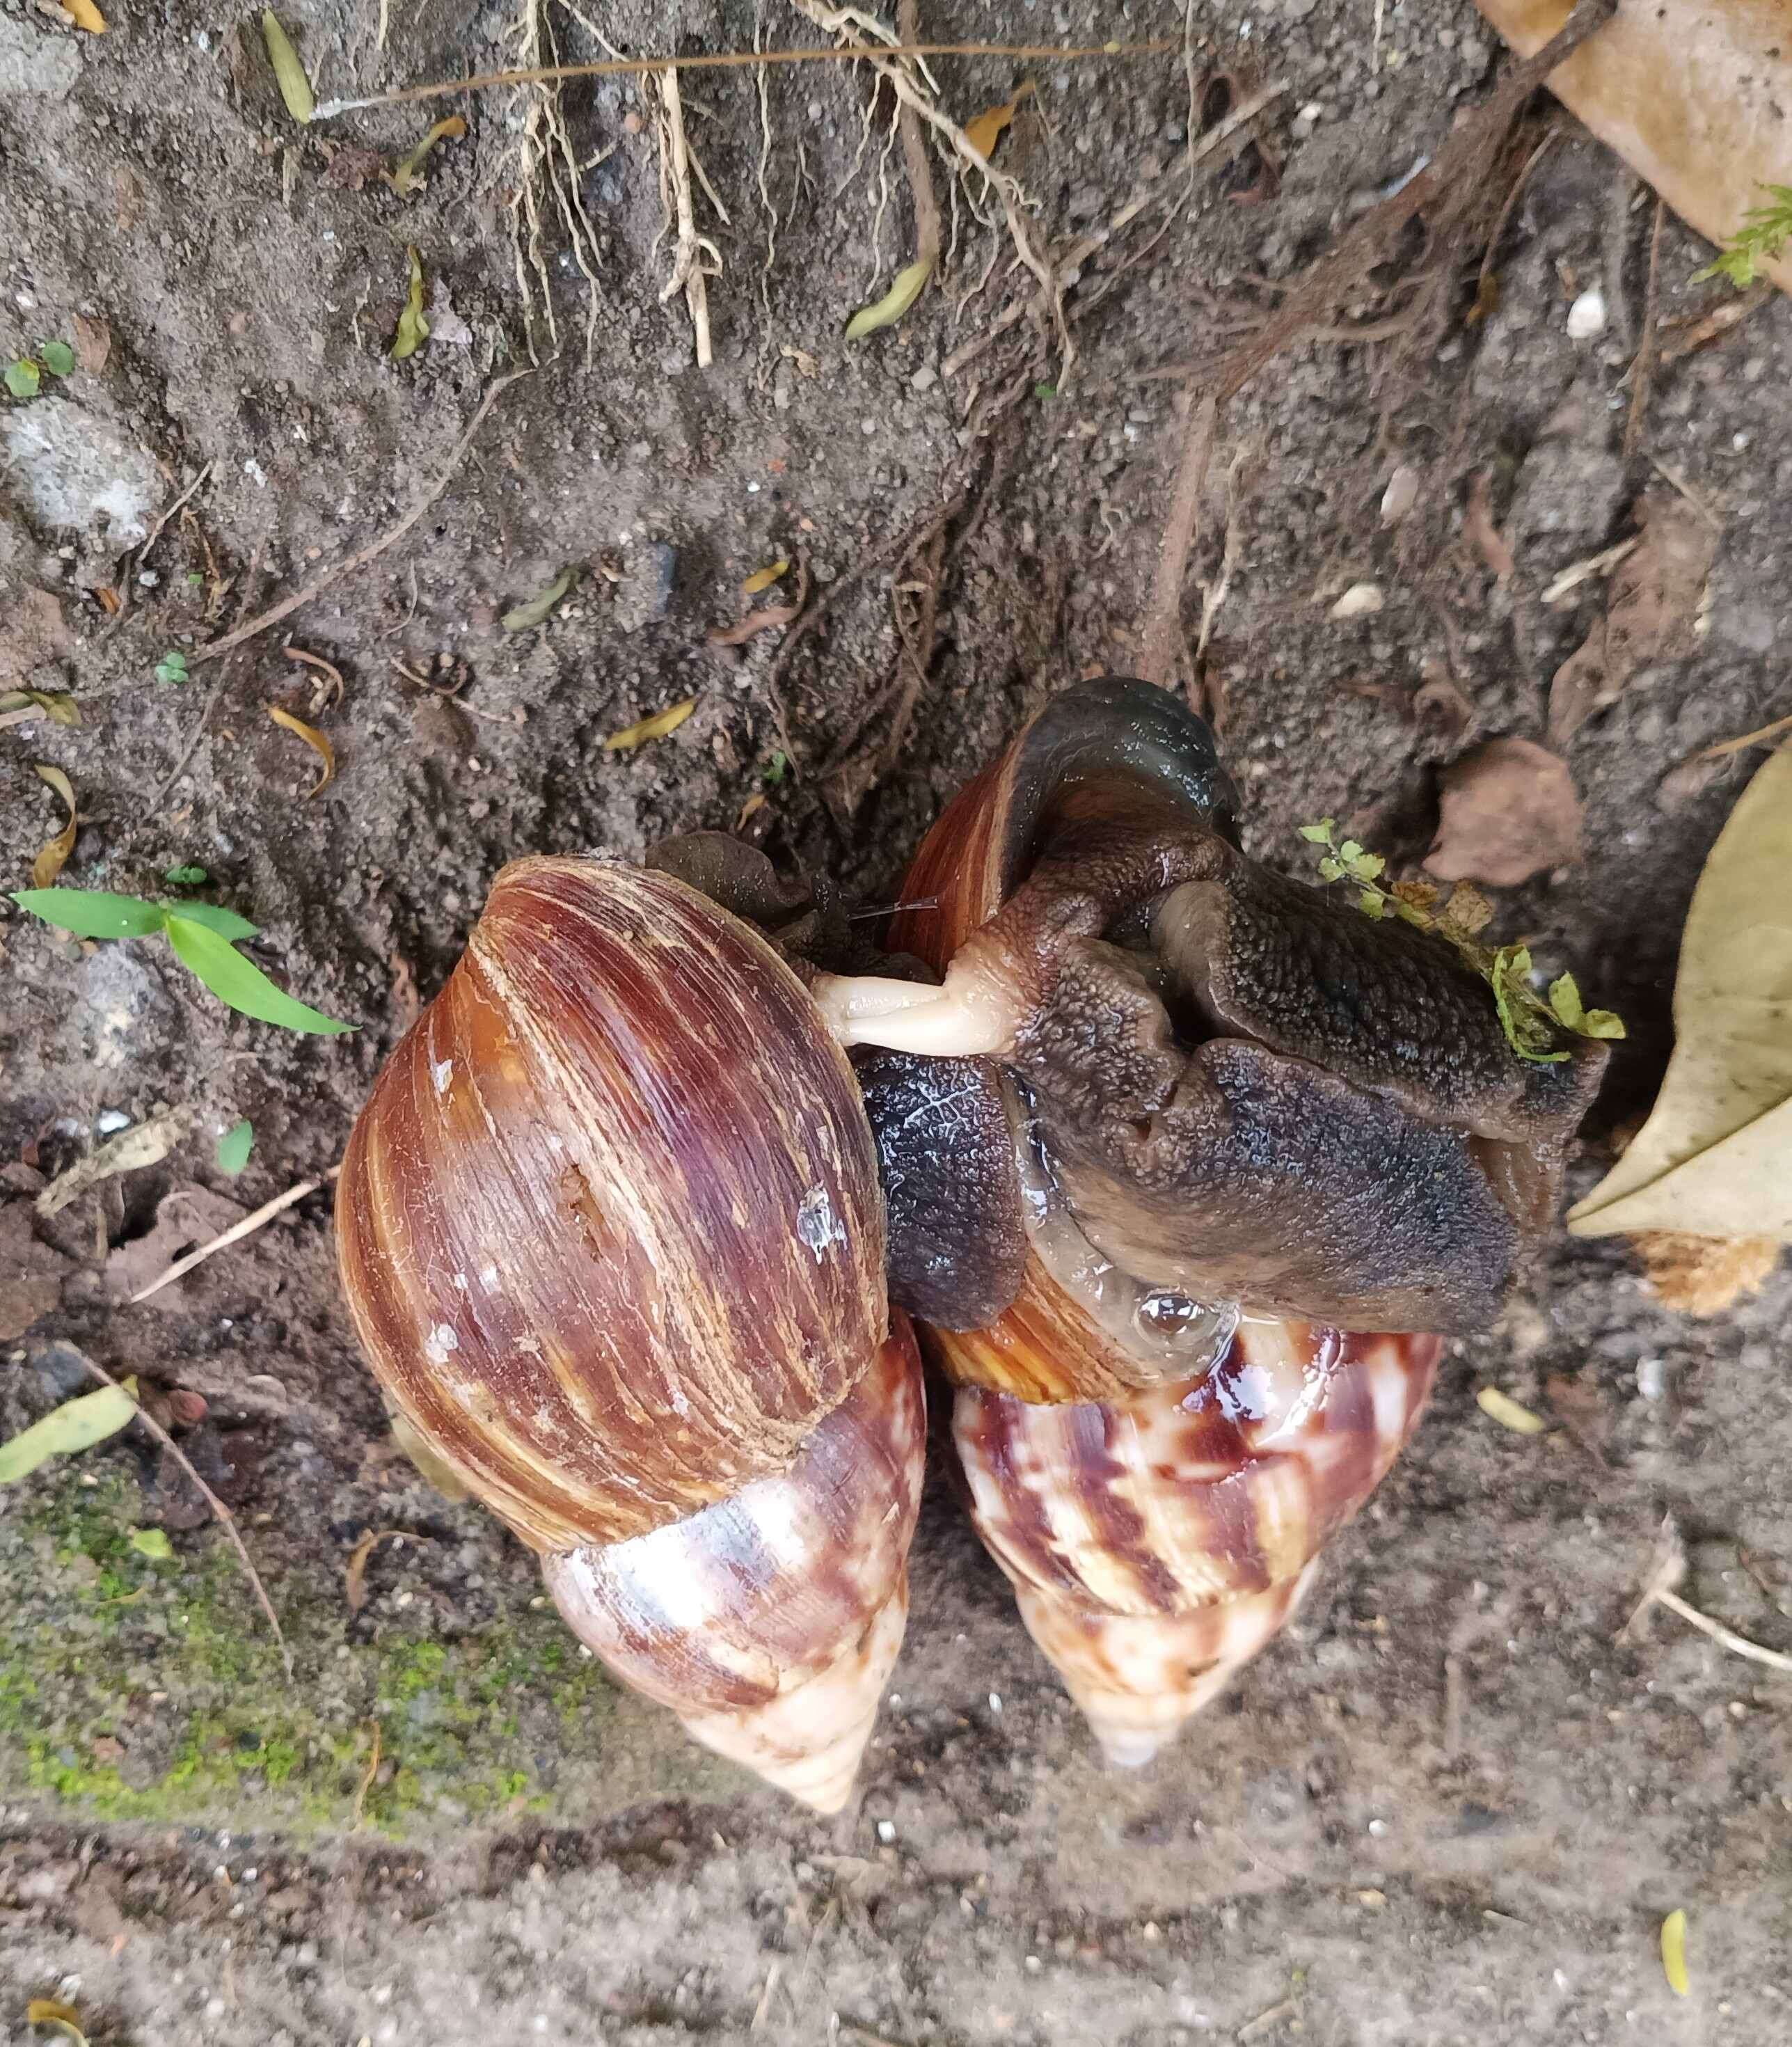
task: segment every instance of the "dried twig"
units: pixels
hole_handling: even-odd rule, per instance
[[[721,252],[713,240],[699,234],[695,223],[691,157],[685,131],[677,70],[668,67],[657,80],[662,193],[676,230],[672,272],[660,295],[662,304],[683,289],[693,325],[696,365],[707,369],[714,361],[707,298],[707,278],[721,273]]]
[[[723,69],[770,64],[783,65],[868,60],[873,53],[862,45],[700,53],[681,56],[609,60],[572,65],[534,66],[410,86],[366,98],[337,99],[319,103],[312,118],[322,122],[350,111],[496,87],[601,76],[640,75],[675,69]],[[1179,41],[1159,40],[1134,44],[1109,43],[1076,47],[965,42],[894,44],[877,54],[901,59],[942,56],[1001,58],[1059,63],[1101,58],[1116,60],[1160,55],[1180,48]]]
[[[267,629],[314,599],[338,580],[373,561],[408,532],[448,486],[495,402],[505,390],[534,371],[524,367],[497,379],[488,389],[467,428],[459,439],[444,469],[401,518],[370,544],[330,568],[304,588],[199,649],[190,657],[193,664],[215,659]]]
[[[340,1169],[334,1166],[321,1175],[300,1182],[266,1203],[204,1244],[175,1261],[152,1282],[130,1298],[129,1305],[140,1304],[218,1252],[249,1236],[285,1209],[335,1180]]]
[[[1662,1605],[1734,1654],[1777,1670],[1792,1674],[1792,1655],[1759,1645],[1692,1607],[1674,1589],[1686,1573],[1686,1560],[1671,1515],[1663,1520],[1643,1593],[1616,1639],[1621,1642],[1628,1638],[1651,1607]]]
[[[367,1723],[371,1730],[371,1747],[370,1756],[358,1786],[352,1812],[351,1830],[359,1828],[364,1822],[366,1801],[377,1774],[382,1759],[382,1728],[378,1719],[375,1719]]]
[[[292,1661],[279,1619],[229,1510],[207,1484],[172,1435],[138,1403],[135,1418],[177,1462],[208,1504],[237,1554],[257,1603],[267,1620],[278,1647],[288,1680],[295,1675]],[[118,1383],[93,1360],[78,1352],[80,1361],[88,1373],[105,1386],[115,1387]]]
[[[1622,451],[1627,463],[1634,454],[1641,434],[1655,366],[1657,323],[1658,308],[1658,266],[1666,203],[1658,196],[1655,202],[1647,277],[1644,310],[1641,333],[1631,373],[1631,395]]]
[[[1211,456],[1219,400],[1213,393],[1191,400],[1169,513],[1164,527],[1140,660],[1140,675],[1165,689],[1171,688],[1184,651],[1181,621],[1181,600],[1188,560],[1198,528],[1201,498]]]
[[[208,460],[187,487],[157,518],[145,538],[132,553],[129,567],[141,567],[172,517],[181,512],[209,478],[215,465]],[[120,578],[118,609],[106,626],[104,637],[109,640],[120,628],[129,611],[134,578],[127,571]]]
[[[1727,741],[1710,745],[1691,756],[1698,760],[1717,760],[1766,743],[1792,729],[1792,714],[1777,719],[1762,727]]]
[[[899,106],[898,126],[915,215],[916,237],[915,261],[928,263],[930,276],[939,259],[942,238],[941,212],[932,185],[931,167],[920,120],[912,104],[904,99]],[[916,0],[899,0],[897,17],[901,40],[908,44],[919,41]]]
[[[1737,326],[1778,296],[1774,286],[1763,283],[1738,296],[1725,299],[1709,312],[1677,332],[1662,346],[1658,359],[1660,366],[1670,366],[1702,348]]]

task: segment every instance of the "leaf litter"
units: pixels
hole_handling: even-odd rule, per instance
[[[30,874],[33,888],[49,888],[74,850],[78,827],[74,791],[67,774],[60,768],[45,763],[33,763],[33,772],[54,791],[65,807],[67,815],[64,827],[40,849],[34,860]]]
[[[1605,610],[1581,648],[1557,670],[1550,692],[1549,731],[1553,744],[1562,747],[1593,714],[1614,703],[1640,670],[1653,663],[1683,658],[1694,652],[1702,633],[1705,593],[1718,538],[1710,524],[1681,497],[1658,491],[1648,493],[1636,509],[1642,530],[1639,540],[1613,567]]]
[[[1542,871],[1579,861],[1582,852],[1582,811],[1569,769],[1559,756],[1528,739],[1507,737],[1487,741],[1446,768],[1442,779],[1439,826],[1424,864],[1426,873],[1446,880],[1471,880],[1497,886],[1515,886]]]
[[[78,1453],[118,1434],[137,1417],[134,1379],[68,1400],[0,1446],[0,1484],[12,1483],[29,1475],[52,1457]]]
[[[305,792],[307,799],[315,797],[335,778],[336,763],[333,744],[321,731],[279,706],[268,706],[269,718],[283,729],[294,733],[317,753],[322,764],[320,773]]]
[[[1720,1239],[1792,1240],[1792,751],[1771,755],[1740,797],[1701,873],[1684,928],[1674,998],[1675,1049],[1649,1119],[1604,1181],[1569,1213],[1568,1229],[1577,1236],[1665,1231]]]

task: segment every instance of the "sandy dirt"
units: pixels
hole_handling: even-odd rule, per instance
[[[83,1356],[135,1375],[237,1515],[292,1647],[288,1679],[228,1550],[182,1476],[139,1430],[0,1495],[0,2037],[25,2038],[25,2000],[64,1997],[103,2043],[854,2042],[1759,2046],[1792,2037],[1792,1680],[1727,1654],[1666,1613],[1619,1641],[1666,1515],[1686,1539],[1688,1598],[1762,1643],[1792,1650],[1792,1277],[1708,1321],[1670,1312],[1620,1247],[1558,1240],[1527,1275],[1499,1327],[1450,1350],[1430,1417],[1283,1640],[1153,1768],[1105,1772],[937,1478],[923,1514],[907,1642],[859,1804],[837,1824],[803,1818],[617,1693],[543,1610],[528,1558],[476,1510],[433,1494],[394,1453],[338,1302],[327,1199],[315,1196],[149,1303],[125,1298],[180,1251],[339,1156],[353,1115],[417,999],[439,986],[501,862],[526,850],[637,854],[666,834],[730,826],[886,904],[939,805],[1035,707],[1077,676],[1128,671],[1180,440],[1181,385],[1137,375],[1219,350],[1473,106],[1498,71],[1496,43],[1465,0],[1192,10],[1202,72],[1283,85],[1254,149],[1194,179],[1175,173],[1190,93],[1176,56],[1125,64],[951,60],[944,99],[962,118],[1036,79],[1002,157],[1052,241],[1106,225],[1143,183],[1161,182],[1086,268],[1079,362],[1020,321],[977,361],[946,367],[1021,288],[965,195],[944,280],[895,331],[855,345],[841,334],[908,258],[912,216],[870,88],[845,68],[687,78],[688,129],[724,222],[697,206],[722,257],[708,284],[715,360],[696,367],[681,296],[662,303],[670,252],[650,113],[629,80],[569,87],[563,98],[595,306],[552,209],[540,231],[557,342],[520,299],[511,204],[529,102],[498,91],[467,104],[468,134],[439,145],[409,203],[375,176],[420,139],[435,106],[362,111],[308,131],[286,118],[252,15],[109,7],[110,33],[84,39],[25,6],[0,7],[0,354],[104,327],[104,365],[0,412],[0,660],[41,689],[74,691],[78,727],[39,722],[0,735],[0,842],[15,888],[61,821],[32,763],[67,772],[82,822],[64,880],[87,888],[184,892],[252,917],[257,957],[354,1037],[300,1038],[248,1022],[204,996],[156,940],[87,946],[0,919],[0,1437],[87,1383]],[[1469,322],[1480,245],[1447,296],[1447,319],[1415,346],[1309,343],[1228,409],[1194,573],[1210,586],[1235,555],[1206,666],[1248,846],[1302,864],[1295,827],[1332,814],[1411,872],[1438,814],[1439,773],[1480,738],[1543,736],[1546,687],[1602,613],[1597,577],[1548,605],[1563,569],[1629,532],[1650,490],[1713,528],[1707,601],[1682,640],[1567,744],[1585,816],[1584,857],[1496,896],[1501,938],[1523,937],[1633,1027],[1570,1174],[1584,1193],[1671,1042],[1668,998],[1683,911],[1707,850],[1759,754],[1686,771],[1710,744],[1791,711],[1792,309],[1775,300],[1655,374],[1633,453],[1621,451],[1647,299],[1650,197],[1601,147],[1540,101],[1501,188],[1547,125]],[[373,10],[310,0],[283,14],[324,95],[368,92],[507,60],[504,6]],[[891,620],[889,544],[960,494],[942,558],[939,634],[911,729],[889,748],[902,673]],[[997,41],[1182,35],[1172,0],[921,9],[928,30]],[[447,466],[482,393],[508,390],[414,530],[221,668],[199,646],[366,544]],[[626,52],[751,48],[754,10],[616,0],[590,19]],[[28,1205],[121,1117],[190,1112],[187,1136],[45,1222]],[[780,634],[706,644],[746,608],[739,585],[785,555],[829,607],[779,666]],[[1682,336],[1729,291],[1674,219],[1660,243],[1659,323]],[[417,250],[432,294],[429,344],[407,363],[388,354]],[[1660,1921],[1688,1913],[1693,1994],[1670,1991],[1657,1950]],[[1544,1415],[1550,1432],[1521,1437],[1477,1409],[1493,1383]],[[690,697],[672,737],[617,754],[606,735]],[[1464,530],[1470,478],[1513,556],[1509,575]],[[577,580],[544,625],[500,621],[575,565]],[[239,1179],[214,1164],[216,1136],[249,1118],[254,1152]],[[333,745],[331,787],[277,704]],[[565,56],[601,52],[571,11],[552,14]],[[1571,304],[1597,286],[1604,331],[1570,338]],[[1419,485],[1398,524],[1378,509],[1397,468]],[[763,10],[766,38],[815,42],[781,6]],[[1334,618],[1348,586],[1373,583],[1381,608]]]

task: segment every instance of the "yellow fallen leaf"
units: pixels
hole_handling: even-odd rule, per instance
[[[775,562],[755,572],[743,581],[741,586],[741,594],[749,596],[757,594],[768,589],[788,571],[790,563],[788,558],[781,557]]]
[[[269,706],[267,710],[271,719],[284,729],[294,733],[319,754],[323,764],[322,773],[306,792],[307,798],[315,797],[333,778],[335,770],[335,757],[332,744],[323,733],[280,706]]]
[[[1514,1433],[1531,1436],[1543,1433],[1548,1426],[1542,1418],[1496,1387],[1487,1386],[1478,1390],[1476,1396],[1477,1406],[1492,1420]]]
[[[0,1445],[0,1484],[11,1484],[30,1474],[52,1457],[79,1453],[116,1434],[134,1420],[137,1411],[137,1382],[134,1377],[65,1402],[29,1427]],[[55,2022],[52,2018],[31,2022]]]
[[[927,283],[933,266],[931,258],[923,257],[900,271],[888,293],[881,300],[855,313],[846,328],[846,339],[854,340],[898,322],[915,302]]]
[[[307,74],[288,35],[272,10],[264,10],[262,19],[264,41],[281,94],[289,115],[300,125],[310,123],[315,110],[315,98]]]
[[[67,12],[70,14],[77,27],[91,34],[99,35],[106,33],[107,25],[102,13],[93,0],[64,0]]]
[[[1663,1970],[1670,1987],[1677,1996],[1688,1996],[1690,1987],[1686,1960],[1686,1915],[1683,1910],[1676,1910],[1664,1917],[1660,1931],[1660,1944]]]
[[[435,122],[417,146],[390,172],[388,181],[399,197],[408,199],[423,188],[422,166],[438,141],[459,138],[466,134],[466,122],[457,114]]]
[[[1771,756],[1737,802],[1703,869],[1686,918],[1674,996],[1676,1047],[1650,1117],[1610,1174],[1569,1213],[1568,1229],[1577,1235],[1669,1231],[1716,1238],[1792,1236],[1792,752]]]
[[[0,692],[0,726],[26,722],[41,714],[62,726],[78,726],[81,722],[76,699],[71,693],[42,691],[33,687]]]
[[[65,805],[68,814],[66,826],[39,851],[31,870],[33,887],[41,889],[51,886],[74,849],[77,829],[75,796],[69,779],[61,769],[42,763],[32,764],[38,777],[52,788]]]
[[[602,741],[605,749],[613,752],[630,751],[647,741],[674,733],[692,714],[697,700],[694,696],[618,731]]]
[[[990,106],[965,126],[965,137],[982,157],[989,157],[1000,138],[1012,122],[1023,99],[1035,90],[1032,80],[1024,83],[1008,101]]]
[[[424,310],[424,279],[419,253],[414,246],[407,248],[409,277],[407,301],[399,319],[390,357],[401,362],[412,356],[428,337],[431,329]]]

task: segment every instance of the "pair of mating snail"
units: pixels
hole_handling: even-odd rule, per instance
[[[954,1391],[954,1434],[977,1530],[1016,1589],[1022,1616],[1116,1763],[1140,1763],[1274,1635],[1299,1602],[1322,1543],[1367,1499],[1416,1422],[1446,1335],[1491,1319],[1522,1244],[1552,1213],[1566,1143],[1600,1077],[1602,1047],[1538,1065],[1508,1048],[1490,991],[1440,939],[1272,874],[1237,849],[1234,796],[1205,724],[1150,685],[1107,681],[1057,698],[952,804],[922,846],[892,934],[896,976],[825,971],[826,915],[801,907],[758,853],[713,834],[670,842],[645,869],[541,857],[505,869],[455,972],[385,1067],[353,1134],[339,1183],[341,1271],[363,1345],[389,1398],[438,1456],[532,1549],[560,1613],[620,1678],[675,1710],[691,1734],[824,1812],[845,1804],[900,1642],[926,1439],[923,1378],[910,1314]]]

